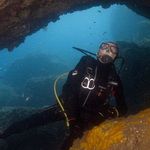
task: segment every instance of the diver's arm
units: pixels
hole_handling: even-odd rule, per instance
[[[63,87],[61,98],[63,102],[65,111],[66,111],[67,115],[69,119],[77,118],[78,101],[78,97],[77,86],[76,82],[77,82],[75,78],[78,78],[76,77],[72,77],[73,71],[71,71],[71,73],[70,71],[66,82]]]
[[[64,118],[63,114],[60,111],[58,107],[59,106],[54,106],[56,107],[51,107],[47,109],[40,112],[34,114],[27,118],[20,121],[14,123],[7,128],[3,133],[3,134],[0,135],[0,138],[5,138],[13,134],[20,133],[26,130],[37,127],[43,125],[47,124],[51,122],[55,122],[61,120],[65,119]]]
[[[77,118],[78,117],[79,109],[79,99],[80,85],[83,74],[88,56],[83,56],[79,62],[73,70],[69,72],[69,73],[66,83],[64,84],[61,97],[64,102],[64,107],[69,119],[71,119],[72,120]]]
[[[120,116],[125,115],[126,114],[128,109],[127,106],[124,95],[122,82],[121,81],[118,75],[118,86],[115,87],[113,93],[114,97],[115,96],[117,104],[117,108],[119,112]]]

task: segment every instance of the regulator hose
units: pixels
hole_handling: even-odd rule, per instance
[[[63,76],[67,76],[68,75],[68,71],[67,73],[64,73],[57,77],[55,81],[54,82],[54,94],[56,98],[57,102],[61,109],[64,115],[66,120],[66,124],[69,129],[70,124],[69,126],[69,120],[66,112],[65,111],[65,110],[61,101],[57,93],[57,83]]]

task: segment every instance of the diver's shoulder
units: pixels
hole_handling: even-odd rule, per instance
[[[95,62],[97,60],[91,56],[87,55],[89,56],[85,55],[87,56],[82,56],[81,61],[88,62]]]

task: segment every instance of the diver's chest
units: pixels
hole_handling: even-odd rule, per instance
[[[98,68],[97,67],[93,68],[91,67],[87,67],[86,71],[85,71],[84,75],[81,80],[80,87],[81,92],[86,93],[91,92],[89,93],[94,93],[91,95],[101,96],[105,96],[109,95],[112,90],[114,86],[114,84],[118,85],[117,84],[116,82],[112,80],[111,74],[108,72],[102,72],[102,70],[98,70]]]

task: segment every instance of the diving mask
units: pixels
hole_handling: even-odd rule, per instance
[[[100,62],[105,64],[108,63],[112,63],[116,58],[118,54],[118,49],[119,49],[117,45],[117,44],[110,42],[106,43],[102,43],[100,46],[99,51],[97,55],[98,59]]]

